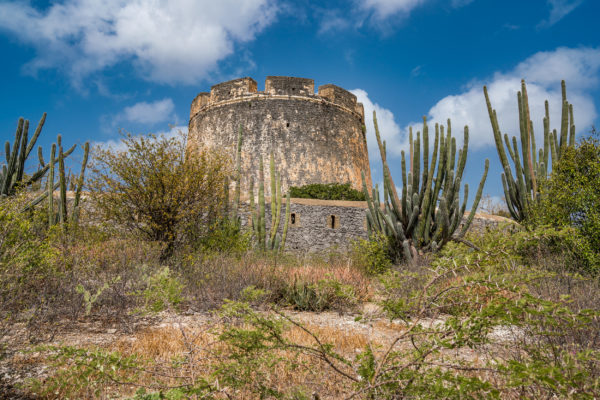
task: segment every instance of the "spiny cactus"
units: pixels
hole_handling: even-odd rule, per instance
[[[79,176],[75,184],[75,197],[71,213],[68,212],[68,204],[66,196],[67,184],[70,180],[70,175],[66,174],[64,161],[67,153],[63,152],[62,145],[62,138],[59,134],[57,138],[58,148],[58,159],[56,156],[57,144],[53,143],[51,147],[50,163],[48,165],[49,172],[46,184],[46,190],[23,209],[28,211],[48,198],[48,220],[49,226],[53,226],[58,222],[64,229],[69,222],[75,225],[79,222],[81,192],[83,187],[85,171],[88,161],[90,146],[88,141],[84,146],[84,155]],[[55,210],[54,201],[54,191],[59,189],[58,214]],[[59,181],[55,184],[55,164],[58,164],[58,170]],[[75,146],[68,151],[72,152]],[[70,220],[68,217],[69,213],[71,216]]]
[[[234,181],[235,185],[234,194],[233,216],[232,217],[235,222],[239,225],[239,215],[238,217],[240,202],[241,178],[241,153],[243,137],[242,125],[239,126],[235,164]]]
[[[452,137],[450,119],[447,123],[446,135],[444,135],[444,126],[435,125],[435,137],[431,163],[429,159],[429,132],[426,117],[423,117],[423,140],[421,149],[421,135],[418,131],[414,141],[412,129],[409,130],[410,162],[407,174],[405,152],[401,152],[402,179],[403,183],[401,198],[398,194],[387,163],[386,144],[381,140],[375,111],[373,117],[377,141],[383,165],[383,205],[380,198],[379,187],[368,189],[362,172],[363,186],[368,205],[367,216],[368,228],[370,232],[381,232],[391,239],[394,249],[408,261],[414,260],[418,253],[417,249],[424,251],[436,251],[442,248],[449,240],[462,238],[468,229],[479,203],[489,167],[489,160],[485,160],[485,170],[472,206],[470,216],[456,237],[454,234],[459,227],[465,211],[468,195],[468,184],[464,185],[464,193],[462,205],[460,205],[459,194],[462,176],[466,164],[468,145],[468,127],[464,127],[464,145],[456,158],[456,140]]]
[[[290,216],[290,195],[289,190],[286,196],[286,208],[282,235],[280,236],[278,232],[280,223],[282,204],[282,193],[280,174],[276,172],[273,153],[270,154],[270,162],[271,196],[270,202],[271,204],[271,225],[269,231],[266,230],[266,208],[264,192],[264,167],[262,157],[260,158],[259,165],[258,209],[256,209],[254,202],[254,182],[251,177],[249,192],[251,220],[252,229],[259,249],[263,251],[267,250],[272,251],[283,251],[285,246]]]
[[[545,116],[543,120],[544,132],[544,146],[537,151],[536,146],[533,124],[530,118],[530,112],[526,85],[524,80],[521,80],[521,91],[517,93],[521,148],[520,154],[516,136],[512,138],[512,144],[507,133],[504,134],[504,144],[496,113],[492,107],[486,85],[483,89],[494,136],[497,151],[503,168],[502,180],[507,206],[512,218],[519,222],[526,220],[529,216],[530,206],[539,199],[541,182],[546,179],[553,163],[558,160],[565,152],[566,148],[574,146],[575,140],[575,128],[573,116],[573,106],[567,101],[565,80],[561,81],[562,97],[562,112],[560,137],[556,129],[550,132],[550,121],[548,101],[545,101]],[[509,163],[506,152],[510,155],[514,168]]]

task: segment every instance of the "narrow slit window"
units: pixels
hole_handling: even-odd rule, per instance
[[[295,213],[290,213],[290,218],[289,222],[291,226],[299,226],[299,215],[298,215]]]
[[[338,217],[335,215],[330,215],[328,218],[327,227],[331,229],[337,229],[339,226],[339,217]]]
[[[288,127],[288,129],[290,125],[289,121],[287,124],[286,122],[286,127]]]

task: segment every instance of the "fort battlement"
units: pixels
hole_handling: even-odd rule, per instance
[[[357,115],[364,122],[364,109],[361,103],[358,103],[355,95],[340,87],[332,84],[319,85],[318,93],[314,93],[314,80],[305,78],[280,76],[268,76],[265,81],[265,91],[258,91],[257,82],[249,77],[240,78],[217,84],[211,87],[211,91],[199,93],[191,103],[190,118],[194,117],[200,111],[208,107],[222,105],[237,101],[247,101],[251,98],[277,98],[281,96],[287,97],[302,98],[311,101],[322,101],[331,103]]]
[[[354,94],[334,84],[321,85],[315,94],[314,80],[305,78],[280,76],[267,76],[263,92],[259,91],[255,80],[249,77],[240,78],[214,85],[209,92],[199,93],[191,103],[188,146],[191,151],[204,147],[219,149],[233,155],[240,126],[243,132],[242,159],[242,191],[246,193],[251,177],[257,183],[260,159],[268,166],[269,156],[273,153],[282,181],[284,192],[290,186],[300,186],[313,183],[350,183],[356,190],[362,190],[361,172],[365,172],[367,185],[371,184],[366,138],[363,128],[364,120],[364,110]],[[270,195],[269,174],[265,178],[266,195]]]

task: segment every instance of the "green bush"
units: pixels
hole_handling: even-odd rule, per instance
[[[331,183],[327,184],[311,184],[298,187],[293,186],[289,188],[291,198],[304,198],[328,200],[366,201],[366,198],[363,192],[353,189],[349,183],[339,184],[341,183]]]
[[[587,260],[586,269],[595,270],[599,268],[598,259],[600,259],[600,140],[593,135],[579,141],[576,147],[568,147],[559,161],[554,167],[550,178],[542,188],[542,199],[533,209],[530,224],[534,226],[546,225],[559,228],[564,227],[571,227],[575,229],[575,234],[566,238],[579,251],[582,259]]]
[[[144,307],[139,311],[146,312],[157,313],[169,308],[173,308],[177,309],[178,305],[183,301],[182,293],[184,286],[176,277],[174,277],[168,267],[164,267],[146,278],[147,287],[143,290],[136,293],[144,300]]]
[[[353,287],[342,283],[332,278],[328,278],[317,281],[314,285],[301,280],[296,280],[291,284],[283,288],[282,298],[284,303],[291,306],[300,311],[308,311],[319,312],[327,310],[342,310],[353,307],[356,303],[356,295]]]
[[[389,269],[392,264],[391,257],[389,253],[390,245],[386,236],[380,233],[376,233],[369,239],[360,239],[352,243],[351,252],[351,256],[358,267],[370,275],[374,275],[382,273]]]

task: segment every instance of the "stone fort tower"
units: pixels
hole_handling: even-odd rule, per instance
[[[242,194],[247,194],[251,175],[258,183],[259,157],[263,158],[265,165],[265,193],[270,196],[268,165],[270,152],[273,151],[277,169],[280,173],[284,192],[291,186],[300,186],[313,183],[350,183],[356,190],[362,190],[361,170],[366,174],[367,186],[372,187],[366,139],[364,131],[364,112],[362,104],[357,102],[355,95],[337,86],[330,84],[320,86],[316,95],[313,80],[293,77],[268,76],[265,81],[265,91],[258,91],[256,81],[247,77],[229,81],[212,86],[210,93],[199,93],[191,105],[188,148],[192,151],[200,146],[227,149],[234,156],[240,124],[243,131],[242,162]]]

